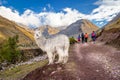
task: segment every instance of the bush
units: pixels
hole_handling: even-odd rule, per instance
[[[75,37],[71,37],[70,39],[69,37],[70,43],[71,44],[73,44],[77,42],[78,41],[73,38]]]
[[[18,35],[17,35],[13,37],[11,37],[1,45],[0,54],[0,62],[2,62],[6,61],[11,63],[14,64],[19,61],[20,61],[21,57],[20,51],[18,49],[18,44],[17,46],[18,39]]]

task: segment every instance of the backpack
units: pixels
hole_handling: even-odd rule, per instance
[[[95,33],[93,31],[92,36],[93,37],[95,37]]]

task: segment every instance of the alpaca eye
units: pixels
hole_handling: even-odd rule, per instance
[[[38,34],[35,35],[38,36]]]

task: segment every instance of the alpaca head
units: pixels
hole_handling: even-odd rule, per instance
[[[37,29],[34,33],[34,37],[35,39],[39,39],[42,35],[42,31],[38,30]]]

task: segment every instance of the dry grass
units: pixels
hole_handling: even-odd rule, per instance
[[[6,39],[6,38],[0,31],[0,38],[2,39]]]
[[[109,24],[105,27],[105,30],[108,30],[114,28],[120,28],[120,17],[119,19]]]
[[[49,27],[48,28],[48,33],[52,35],[53,34],[55,34],[59,32],[59,30],[55,28]]]
[[[48,61],[46,60],[42,60],[44,61],[35,62],[31,64],[29,64],[18,66],[10,69],[4,70],[6,71],[1,71],[0,74],[0,79],[7,80],[18,80],[22,78],[32,71],[39,67],[42,67],[46,65]]]
[[[7,19],[2,17],[1,15],[0,18],[0,40],[1,38],[0,43],[5,39],[9,39],[7,38],[12,37],[16,35],[19,35],[19,40],[20,44],[26,44],[27,43],[28,44],[32,42],[34,42],[33,33],[28,30],[27,29],[17,25],[16,23],[11,21]]]
[[[32,40],[34,41],[34,38],[32,33],[28,31],[27,31],[23,28],[19,26],[20,27],[15,27],[22,32]]]

